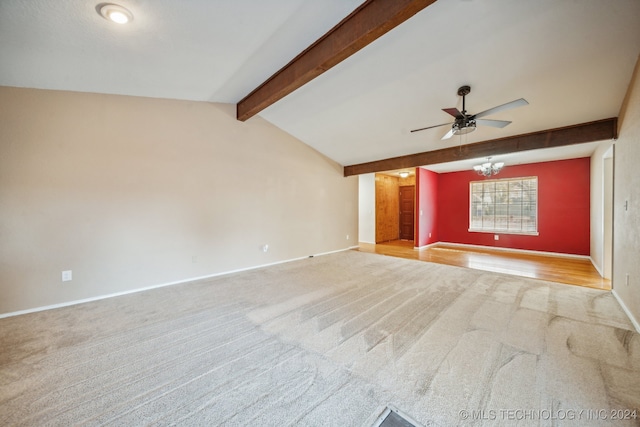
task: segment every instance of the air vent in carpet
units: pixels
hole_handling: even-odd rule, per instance
[[[371,427],[423,427],[418,423],[411,419],[396,408],[391,406],[387,406],[374,423]]]

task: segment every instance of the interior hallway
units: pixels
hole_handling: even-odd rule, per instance
[[[439,244],[420,250],[414,249],[414,241],[397,240],[378,244],[364,243],[360,242],[357,250],[365,252],[463,267],[486,271],[502,273],[531,278],[604,290],[611,290],[611,281],[602,277],[594,267],[589,259],[566,256],[562,256],[515,252],[489,248],[461,247],[453,245]]]

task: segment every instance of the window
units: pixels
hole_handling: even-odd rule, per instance
[[[517,234],[532,234],[537,235],[537,177],[529,177],[525,178],[489,180],[481,181],[474,181],[470,183],[470,220],[469,231],[510,233]]]

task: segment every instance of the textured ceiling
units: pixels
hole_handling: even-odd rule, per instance
[[[14,86],[229,103],[235,103],[335,25],[360,4],[361,0],[324,0],[320,2],[308,0],[113,0],[131,11],[135,19],[128,25],[116,25],[104,19],[95,10],[101,0],[0,0],[0,84]]]
[[[342,165],[353,164],[617,116],[640,51],[640,0],[440,0],[337,66],[263,111],[260,115]],[[183,0],[125,0],[117,2],[133,11],[135,21],[123,27],[108,22],[96,14],[96,3],[84,0],[0,0],[0,85],[235,103],[356,8],[362,1],[332,0]],[[444,127],[412,134],[408,130],[451,121],[441,108],[462,107],[456,89],[465,83],[473,87],[466,106],[471,114],[524,96],[531,104],[486,118],[514,121],[504,129],[482,127],[465,137],[439,141],[448,128]],[[586,146],[565,150],[557,156],[585,155]],[[535,153],[525,153],[511,161],[521,163]],[[555,158],[553,149],[533,161]],[[429,167],[441,171],[464,166]]]
[[[317,79],[290,95],[286,102],[277,103],[262,113],[265,118],[343,164],[352,164],[558,127],[617,116],[640,50],[640,0],[525,1],[499,0],[453,1],[436,2],[396,29]],[[462,106],[456,90],[463,84],[470,84],[472,89],[466,100],[467,109],[473,113],[523,97],[531,104],[486,118],[512,120],[512,124],[503,129],[482,127],[470,134],[441,141],[448,128],[444,127],[411,134],[408,130],[452,121],[440,108]]]

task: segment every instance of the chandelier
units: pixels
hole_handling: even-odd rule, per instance
[[[475,165],[473,168],[478,174],[486,177],[498,174],[503,167],[504,166],[504,162],[491,163],[491,157],[487,157],[487,162],[480,165]]]

